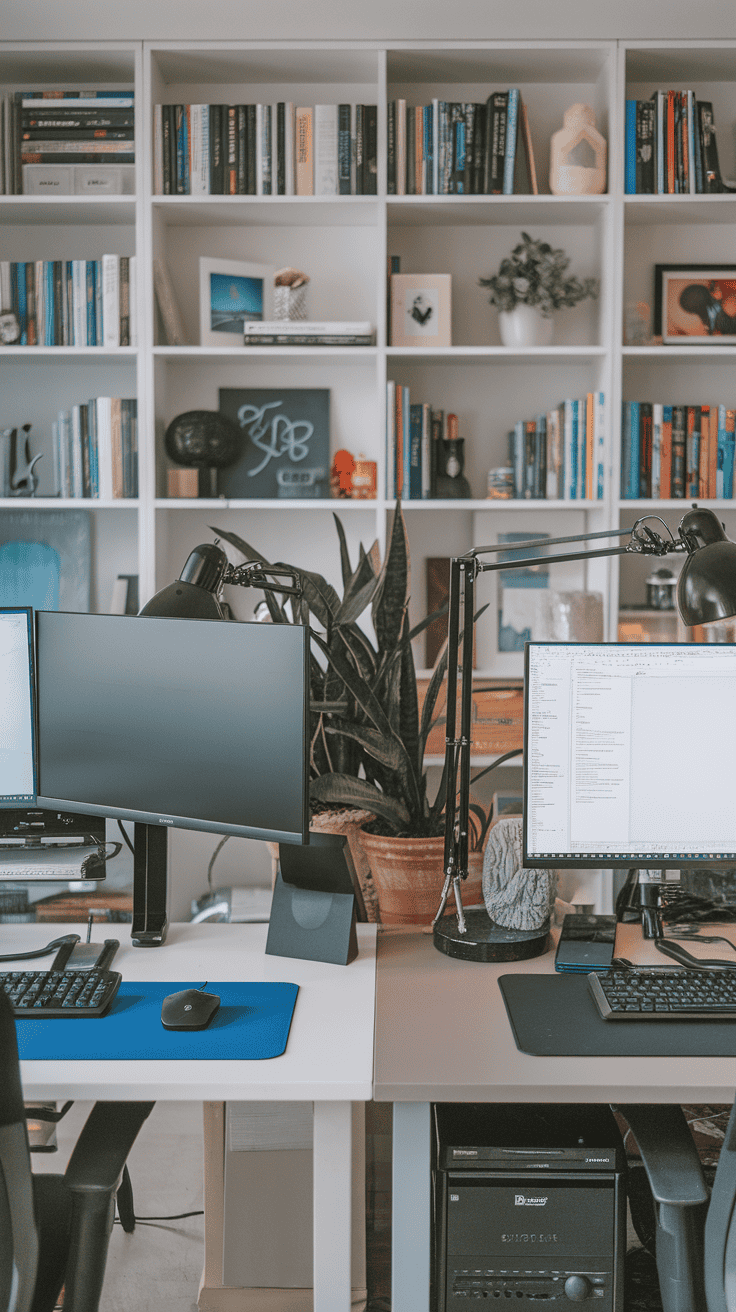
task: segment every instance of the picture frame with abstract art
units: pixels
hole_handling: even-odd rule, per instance
[[[391,274],[391,347],[445,348],[451,346],[451,274]]]
[[[233,348],[244,345],[244,323],[273,318],[273,285],[274,269],[270,266],[251,262],[202,257],[199,262],[200,280],[200,345]]]
[[[701,265],[693,264],[655,265],[654,334],[666,344],[694,346],[725,345],[736,343],[736,265],[720,264]]]
[[[89,612],[91,600],[91,517],[88,511],[8,510],[0,513],[0,607],[29,606],[41,610],[57,610],[73,612]]]
[[[325,388],[245,388],[219,388],[219,411],[235,423],[243,435],[242,451],[233,463],[219,471],[218,494],[228,499],[321,499],[330,497],[330,390]]]

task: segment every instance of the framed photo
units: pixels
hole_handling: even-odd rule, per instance
[[[736,343],[736,263],[732,265],[699,265],[691,264],[655,266],[654,332],[666,344],[706,345]]]
[[[200,344],[211,346],[244,345],[244,326],[246,322],[259,321],[272,318],[273,286],[274,271],[272,267],[254,263],[202,257],[200,263]]]
[[[451,343],[451,274],[392,274],[391,279],[391,345],[395,347],[449,347]]]
[[[329,419],[330,389],[288,388],[220,388],[219,393],[219,410],[237,425],[243,436],[242,453],[233,464],[218,471],[218,494],[230,499],[272,498],[309,499],[325,498],[330,496]]]

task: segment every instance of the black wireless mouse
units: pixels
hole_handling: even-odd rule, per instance
[[[162,1007],[161,1020],[164,1027],[170,1030],[202,1030],[207,1027],[220,1006],[220,998],[216,995],[195,989],[187,989],[164,997]]]

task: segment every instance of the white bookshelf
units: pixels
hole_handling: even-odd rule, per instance
[[[731,131],[736,118],[735,42],[502,41],[452,42],[196,42],[172,41],[11,44],[0,46],[1,88],[103,86],[136,88],[136,195],[108,198],[0,197],[0,259],[89,258],[108,251],[137,255],[138,346],[116,349],[0,348],[4,426],[32,422],[32,446],[44,450],[39,498],[5,501],[2,510],[84,508],[94,517],[94,608],[106,610],[116,573],[139,572],[142,600],[175,577],[192,546],[212,538],[211,525],[236,532],[268,556],[318,568],[339,586],[339,557],[331,513],[341,515],[354,559],[359,542],[384,541],[392,508],[385,496],[385,389],[387,377],[410,386],[412,398],[458,414],[473,500],[404,503],[413,559],[412,619],[424,614],[425,559],[459,552],[506,532],[572,534],[629,524],[643,512],[660,513],[674,528],[687,503],[620,501],[618,476],[621,399],[659,399],[676,403],[730,399],[736,347],[623,347],[621,327],[625,302],[652,299],[653,264],[729,259],[736,219],[736,196],[623,196],[624,101],[666,86],[690,87],[714,103],[722,173],[736,174]],[[378,104],[378,195],[338,197],[154,196],[152,110],[157,103],[278,102],[310,105],[346,101]],[[374,502],[317,501],[171,500],[166,497],[165,428],[176,415],[192,408],[217,409],[219,387],[249,386],[329,387],[331,398],[331,451],[344,447],[379,463],[378,499]],[[541,194],[537,196],[387,196],[386,192],[386,103],[393,98],[484,101],[491,89],[519,86],[528,107]],[[377,326],[376,346],[345,349],[202,347],[199,342],[199,256],[296,265],[309,273],[309,317],[367,319]],[[547,410],[567,397],[601,389],[606,393],[607,475],[602,502],[490,502],[485,499],[487,469],[507,462],[507,433],[515,420]],[[139,498],[115,503],[60,501],[49,496],[50,424],[59,408],[104,393],[139,397]],[[495,313],[478,283],[517,242],[522,229],[568,251],[574,272],[601,278],[601,297],[558,315],[553,346],[520,352],[501,346]],[[398,253],[402,272],[451,272],[453,279],[453,346],[445,350],[391,348],[385,339],[386,263]],[[548,195],[549,139],[576,100],[592,104],[609,149],[607,194],[570,198]],[[619,601],[644,603],[642,563],[614,559],[550,567],[551,587],[599,589],[606,599],[607,637],[615,637]],[[172,348],[159,339],[152,290],[152,259],[165,259],[182,313],[188,345]],[[479,674],[505,676],[521,673],[519,657],[495,652],[496,583],[487,575],[479,585],[479,603],[490,603],[477,637]],[[237,616],[248,616],[258,596],[238,591],[229,599]],[[734,504],[717,502],[731,534],[736,533]]]

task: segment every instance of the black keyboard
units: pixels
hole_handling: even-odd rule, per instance
[[[602,1018],[606,1020],[664,1020],[736,1018],[736,969],[654,969],[614,969],[604,974],[588,974],[588,986]]]
[[[83,970],[9,972],[0,976],[0,987],[3,987],[11,1003],[16,1017],[25,1016],[48,1018],[94,1018],[103,1016],[114,999],[122,980],[120,973],[107,970],[89,969]]]

